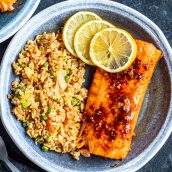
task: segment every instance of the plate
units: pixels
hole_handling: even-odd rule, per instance
[[[39,4],[40,2],[40,0],[17,0],[17,2],[12,6],[14,6],[14,10],[10,12],[0,12],[0,43],[4,41],[10,37],[14,34],[24,25],[34,12]]]
[[[47,171],[74,172],[84,171],[111,172],[133,172],[139,169],[153,157],[163,145],[169,136],[172,130],[171,102],[172,92],[172,83],[171,79],[172,71],[172,51],[170,46],[161,30],[150,20],[138,12],[130,8],[119,3],[103,0],[96,0],[92,1],[88,0],[70,0],[52,6],[44,10],[31,19],[14,37],[8,47],[3,57],[0,76],[0,91],[1,89],[0,100],[1,104],[0,106],[2,122],[7,131],[14,142],[27,157],[36,164]],[[79,161],[75,161],[67,154],[61,155],[54,152],[49,152],[45,153],[41,151],[40,147],[35,145],[33,140],[27,136],[19,121],[18,122],[11,113],[11,105],[7,97],[7,95],[10,91],[12,80],[17,79],[13,72],[11,65],[16,59],[19,53],[28,39],[34,39],[36,35],[40,34],[43,32],[54,32],[61,28],[68,17],[80,10],[89,10],[95,12],[103,18],[119,27],[123,28],[129,31],[135,38],[150,42],[163,51],[164,56],[160,61],[153,76],[144,100],[135,131],[136,137],[133,138],[131,150],[125,161],[117,161],[92,155],[91,158],[87,158],[81,157]],[[85,86],[89,88],[94,71],[92,67],[87,67],[85,77],[87,81]]]

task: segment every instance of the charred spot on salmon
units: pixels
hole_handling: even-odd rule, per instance
[[[145,70],[148,70],[149,67],[148,64],[144,64],[143,66]]]
[[[132,67],[135,69],[140,69],[141,67],[141,60],[137,58],[136,58],[134,62],[133,63]]]
[[[140,74],[136,74],[135,77],[135,79],[140,80],[142,79],[142,75]]]
[[[110,131],[109,137],[110,139],[111,140],[115,139],[116,134],[115,131]]]

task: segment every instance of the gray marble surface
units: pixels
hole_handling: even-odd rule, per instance
[[[145,15],[152,20],[161,28],[169,42],[172,47],[172,0],[115,0],[118,2],[122,3],[131,7],[137,10]],[[141,169],[140,168],[139,172],[172,172],[172,136],[171,136],[162,148],[152,160],[148,163]],[[8,135],[3,127],[1,121],[0,123],[0,136],[2,136],[6,144],[9,155],[11,162],[15,164],[22,172],[39,172],[44,171],[35,165],[24,156],[14,144]],[[56,3],[61,2],[61,0],[41,0],[41,2],[34,15],[40,11]],[[2,58],[6,48],[10,42],[11,38],[6,41],[0,44],[0,61]],[[9,170],[5,168],[5,167],[1,161],[0,163],[0,172],[5,172]]]

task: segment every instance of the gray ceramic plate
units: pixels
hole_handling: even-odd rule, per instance
[[[39,166],[48,171],[61,171],[65,172],[76,171],[119,172],[132,172],[137,170],[140,168],[152,158],[162,146],[170,135],[172,128],[171,103],[171,93],[172,85],[171,80],[172,58],[172,51],[165,37],[158,27],[143,15],[128,7],[114,2],[103,0],[96,0],[92,1],[88,0],[72,0],[63,2],[48,8],[31,19],[15,36],[7,49],[3,59],[0,77],[0,88],[1,92],[0,96],[1,106],[1,118],[4,126],[14,142],[27,157]],[[20,122],[17,121],[11,113],[11,105],[6,96],[10,91],[11,83],[16,77],[13,73],[11,65],[16,59],[19,53],[28,39],[34,39],[35,35],[45,32],[57,31],[64,23],[69,16],[80,10],[89,10],[95,12],[105,19],[119,27],[124,28],[133,34],[136,38],[151,42],[163,51],[164,57],[159,63],[151,81],[151,83],[147,91],[135,131],[137,136],[133,138],[131,150],[125,161],[117,161],[95,156],[91,156],[91,158],[85,158],[83,157],[78,161],[73,160],[69,155],[62,155],[53,152],[43,153],[38,146],[34,144],[33,140],[28,137],[22,127]],[[86,80],[92,78],[93,72],[92,68],[87,68]],[[87,82],[87,86],[89,86],[90,82]]]
[[[24,25],[34,12],[39,4],[40,0],[17,0],[15,4],[12,6],[14,6],[14,10],[10,12],[0,12],[0,43],[4,41],[14,34]]]

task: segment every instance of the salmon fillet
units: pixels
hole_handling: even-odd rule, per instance
[[[78,144],[78,148],[80,148],[81,152],[86,152],[82,150],[87,150],[91,153],[97,155],[109,158],[123,160],[121,159],[125,159],[130,149],[132,138],[134,134],[134,130],[141,107],[144,97],[147,88],[153,73],[155,69],[156,65],[160,58],[162,53],[153,45],[144,41],[136,40],[137,48],[137,56],[135,60],[131,66],[125,71],[118,73],[112,74],[105,71],[99,68],[97,68],[89,93],[83,118]]]

